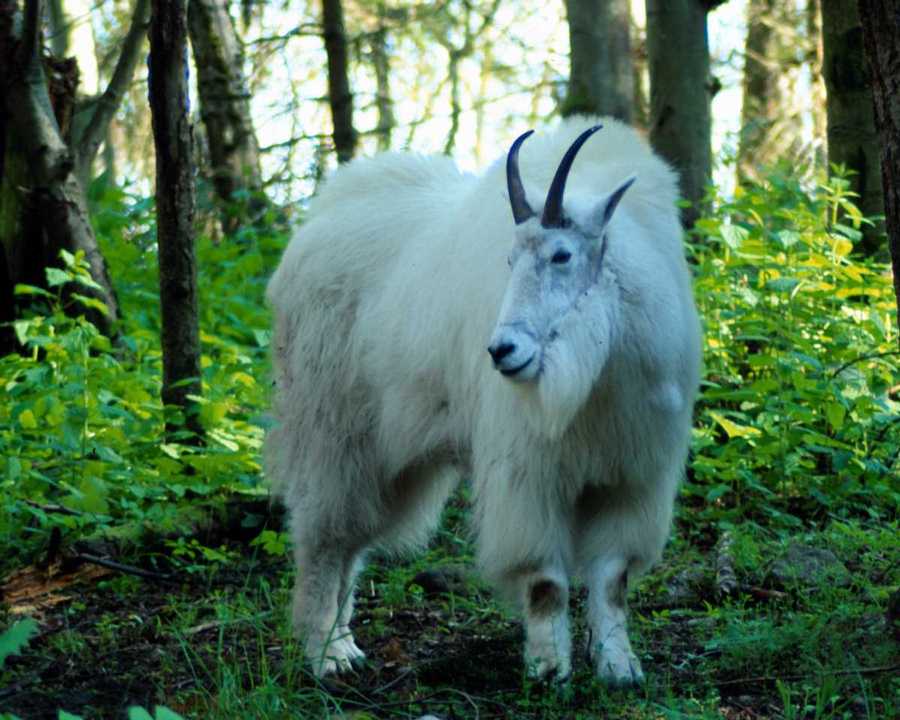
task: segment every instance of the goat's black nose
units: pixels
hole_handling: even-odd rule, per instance
[[[488,351],[493,359],[494,363],[499,363],[501,360],[515,351],[516,347],[514,343],[502,342],[488,347]]]

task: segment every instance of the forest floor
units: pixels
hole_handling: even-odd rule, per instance
[[[26,649],[0,669],[0,711],[27,720],[58,717],[59,709],[87,718],[125,718],[128,706],[165,706],[189,718],[416,718],[428,714],[443,718],[778,718],[892,718],[900,715],[900,620],[890,606],[899,580],[897,527],[836,520],[787,542],[758,527],[732,530],[724,547],[721,536],[685,521],[683,511],[662,563],[631,593],[631,635],[648,680],[637,690],[610,690],[594,679],[584,652],[583,589],[573,593],[575,673],[567,684],[530,682],[522,669],[522,629],[514,611],[497,603],[473,572],[463,504],[458,498],[448,509],[441,529],[427,553],[407,563],[375,557],[360,584],[354,630],[368,664],[353,676],[318,683],[303,666],[298,644],[290,638],[287,621],[292,570],[278,535],[268,548],[227,539],[213,548],[185,539],[127,558],[126,562],[171,569],[168,579],[144,578],[91,564],[58,568],[51,582],[46,572],[27,568],[5,579],[1,626],[25,611],[39,621],[39,630]],[[727,591],[730,568],[733,572],[734,590]]]

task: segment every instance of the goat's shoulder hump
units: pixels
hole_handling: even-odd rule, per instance
[[[348,197],[382,195],[394,196],[398,192],[420,189],[441,188],[465,178],[453,160],[445,156],[427,155],[405,152],[385,152],[370,158],[359,158],[337,169],[327,180],[322,190],[310,205],[312,210],[320,210],[336,202],[344,202]]]

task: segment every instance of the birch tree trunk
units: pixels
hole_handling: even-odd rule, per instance
[[[152,0],[150,35],[149,93],[156,157],[156,198],[162,332],[163,380],[162,399],[168,410],[179,409],[183,418],[167,411],[166,433],[173,434],[184,425],[199,437],[201,433],[197,404],[188,397],[201,395],[197,276],[193,223],[195,204],[192,161],[192,133],[189,117],[187,34],[187,0]]]
[[[824,72],[827,94],[828,163],[843,164],[857,173],[850,178],[851,189],[859,195],[856,202],[865,216],[883,215],[884,201],[881,184],[880,156],[872,100],[872,90],[864,53],[862,28],[856,0],[829,0],[822,3],[822,19],[824,54]],[[883,227],[880,223],[874,227],[865,225],[862,229],[864,234],[861,249],[869,255],[882,250]],[[900,32],[895,25],[892,32]]]
[[[647,18],[647,45],[651,91],[651,111],[650,138],[652,146],[679,171],[682,197],[692,204],[682,211],[682,221],[689,229],[699,217],[706,186],[711,176],[711,99],[715,86],[711,79],[707,27],[707,11],[718,2],[711,0],[646,0]]]
[[[859,0],[859,14],[862,24],[864,46],[869,65],[876,125],[881,142],[881,167],[886,224],[893,271],[893,279],[898,311],[897,324],[900,331],[900,31],[900,0]]]
[[[197,73],[200,113],[207,136],[213,185],[220,202],[226,208],[234,204],[236,191],[249,191],[252,197],[262,192],[258,143],[250,111],[250,97],[243,74],[243,53],[226,0],[191,0],[188,7],[189,30]],[[241,223],[241,218],[227,212],[223,217],[223,226],[230,235]],[[250,210],[258,209],[259,201],[250,204]]]
[[[341,0],[322,0],[322,29],[327,58],[329,101],[332,113],[334,146],[340,163],[349,162],[355,153],[357,137],[353,124],[353,96],[350,89],[348,49],[343,17],[343,9]]]
[[[634,72],[631,54],[630,32],[631,28],[630,0],[565,0],[570,42],[570,73],[567,95],[561,110],[563,116],[578,114],[595,114],[610,115],[630,124],[634,113]]]

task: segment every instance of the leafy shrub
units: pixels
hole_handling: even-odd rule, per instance
[[[828,515],[896,516],[900,491],[896,484],[900,446],[900,381],[893,293],[888,268],[852,254],[863,218],[852,203],[846,180],[839,176],[809,195],[791,177],[775,176],[769,182],[740,190],[732,202],[720,202],[716,215],[700,220],[690,247],[696,264],[695,292],[705,327],[705,381],[698,411],[691,476],[685,492],[702,516],[727,523],[749,518],[785,526]],[[838,221],[839,213],[851,219],[851,226]]]
[[[216,244],[203,237],[198,242],[203,386],[201,415],[207,443],[165,442],[163,410],[160,400],[161,366],[157,261],[154,246],[152,203],[110,187],[92,217],[121,302],[122,326],[115,346],[84,318],[72,315],[71,299],[94,308],[97,301],[61,290],[91,282],[83,257],[64,254],[64,269],[47,269],[49,291],[21,285],[15,291],[42,299],[45,309],[15,323],[15,331],[26,352],[0,358],[0,380],[7,400],[0,407],[0,493],[6,512],[0,515],[0,547],[9,549],[0,561],[0,572],[33,555],[55,527],[75,537],[134,521],[164,530],[179,522],[180,511],[198,499],[211,500],[231,493],[261,494],[259,457],[266,405],[268,328],[270,323],[263,297],[265,282],[285,241],[277,232],[254,231],[240,243]]]

